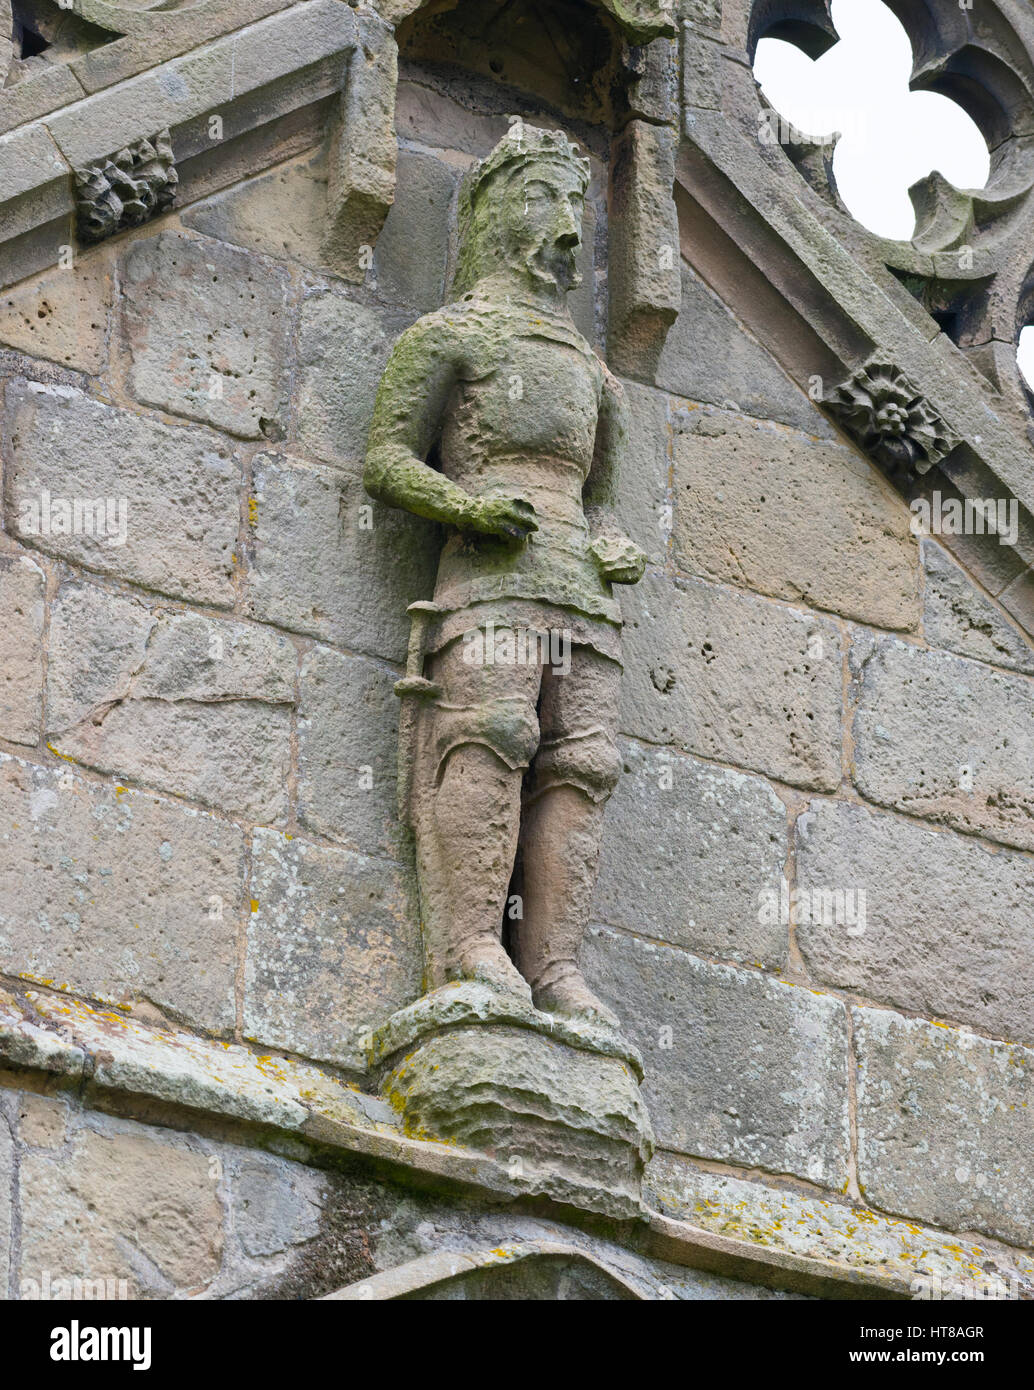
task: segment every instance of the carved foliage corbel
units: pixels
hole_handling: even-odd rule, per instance
[[[165,129],[151,138],[136,141],[100,164],[75,170],[77,225],[78,240],[89,245],[127,228],[138,225],[167,210],[173,202],[178,182],[169,130]]]

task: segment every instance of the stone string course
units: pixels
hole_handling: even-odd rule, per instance
[[[5,877],[0,875],[0,976],[50,1012],[63,994],[158,1028],[141,1043],[145,1069],[172,1025],[214,1045],[306,1059],[334,1086],[363,1084],[367,1030],[420,992],[420,962],[410,850],[395,821],[395,681],[405,655],[405,606],[432,588],[433,529],[369,502],[359,481],[366,426],[381,368],[399,331],[443,294],[457,178],[477,150],[434,142],[451,127],[448,98],[412,79],[399,87],[400,190],[365,284],[349,285],[324,271],[316,149],[81,255],[73,273],[50,269],[0,294],[4,526],[0,547],[0,829]],[[862,1222],[904,1218],[1021,1247],[1034,1247],[1031,1080],[1034,1016],[1022,981],[1034,922],[1034,658],[1028,636],[936,542],[912,537],[904,503],[686,267],[683,304],[653,388],[628,382],[634,424],[620,513],[652,560],[647,580],[626,595],[625,774],[611,803],[587,966],[600,993],[620,1004],[647,1065],[646,1090],[665,1164],[702,1160],[734,1182],[784,1177],[800,1202],[843,1200]],[[128,1191],[157,1158],[179,1165],[177,1218],[198,1240],[151,1255],[161,1290],[255,1288],[255,1263],[304,1245],[326,1179],[284,1159],[79,1114],[68,1095],[5,1094],[0,1148],[19,1135],[23,1203],[47,1202],[56,1153],[67,1156],[87,1205],[114,1150]],[[87,535],[19,533],[19,516],[42,497],[127,499],[125,544]],[[787,888],[864,890],[865,933],[761,916],[758,893]],[[268,1167],[285,1197],[237,1224],[225,1215]],[[269,1122],[287,1129],[291,1102],[274,1064]],[[108,1242],[122,1215],[112,1206],[94,1236]],[[340,1283],[374,1272],[342,1257]],[[486,118],[478,147],[496,139],[498,118]],[[590,294],[580,309],[590,333],[598,320]],[[22,1243],[22,1267],[50,1257]],[[213,1154],[226,1164],[214,1188],[207,1174]],[[218,1112],[217,1088],[191,1103]]]

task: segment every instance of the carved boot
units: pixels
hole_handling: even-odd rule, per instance
[[[470,743],[454,750],[446,760],[438,787],[424,784],[416,810],[417,860],[424,930],[427,988],[431,990],[453,980],[476,980],[530,1002],[530,989],[501,944],[502,921],[516,850],[520,808],[521,771],[508,768],[488,747]]]
[[[617,1016],[590,991],[577,964],[577,955],[588,920],[597,869],[604,807],[570,784],[553,785],[533,798],[526,807],[521,837],[524,867],[524,916],[517,930],[517,960],[523,975],[530,985],[536,1008],[621,1031]]]

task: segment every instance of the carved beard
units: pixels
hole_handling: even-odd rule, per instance
[[[542,237],[536,239],[530,247],[522,248],[524,262],[532,276],[539,281],[554,285],[563,293],[581,284],[582,277],[576,268],[577,247],[547,240]]]
[[[545,277],[552,281],[564,293],[581,283],[582,278],[576,267],[576,247],[547,243],[536,252],[533,264],[540,268]]]

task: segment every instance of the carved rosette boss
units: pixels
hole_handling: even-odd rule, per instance
[[[428,993],[390,1019],[372,1038],[369,1060],[412,1131],[504,1156],[517,1189],[571,1196],[614,1214],[637,1207],[640,1174],[653,1142],[638,1086],[643,1066],[612,1011],[594,995],[579,970],[578,951],[591,908],[605,804],[622,768],[615,741],[621,674],[621,613],[613,586],[638,582],[646,559],[618,527],[611,511],[627,428],[623,390],[574,325],[565,301],[575,283],[588,165],[563,134],[517,124],[465,180],[460,203],[460,247],[452,303],[416,322],[398,341],[380,384],[368,446],[364,483],[374,498],[442,523],[446,534],[433,598],[414,604],[408,672],[395,688],[400,697],[400,809],[414,833]]]
[[[837,388],[825,402],[826,407],[869,454],[899,478],[925,473],[949,454],[960,441],[958,437],[908,381],[902,372],[889,363],[872,361],[860,368],[851,379]]]

